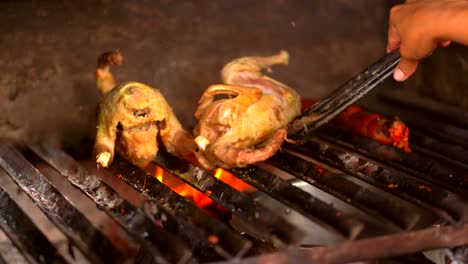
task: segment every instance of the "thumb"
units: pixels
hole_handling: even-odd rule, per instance
[[[397,81],[404,81],[410,77],[416,70],[418,65],[418,61],[414,60],[410,60],[403,58],[402,57],[393,75],[394,79]]]

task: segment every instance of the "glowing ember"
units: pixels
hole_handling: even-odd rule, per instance
[[[159,166],[155,166],[155,178],[164,184],[172,190],[182,196],[194,202],[198,207],[203,208],[207,207],[209,205],[215,202],[210,198],[191,186],[187,184],[177,177],[171,174],[167,173]]]
[[[184,197],[188,199],[194,203],[200,208],[205,209],[214,206],[219,209],[223,210],[220,206],[213,201],[209,196],[212,193],[209,191],[203,193],[199,191],[174,175],[165,171],[160,167],[153,163],[146,168],[147,171],[154,171],[154,177],[175,192]],[[257,190],[255,188],[247,184],[230,173],[222,169],[216,169],[214,173],[215,177],[239,191],[244,192],[252,192]]]
[[[160,180],[158,181],[163,182],[163,173],[164,173],[162,168],[158,166],[156,168],[156,174],[155,172],[157,180]]]
[[[248,184],[244,182],[232,174],[220,168],[215,169],[215,174],[214,176],[235,189],[241,192],[253,192],[257,189]]]

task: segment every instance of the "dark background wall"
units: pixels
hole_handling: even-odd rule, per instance
[[[51,140],[88,153],[94,137],[96,108],[100,98],[94,83],[94,69],[98,54],[118,48],[124,56],[124,65],[114,71],[118,81],[140,81],[161,90],[186,128],[190,130],[194,123],[193,114],[198,99],[208,85],[219,82],[219,71],[226,62],[239,56],[254,55],[269,55],[282,49],[289,50],[291,57],[291,65],[275,67],[273,76],[298,90],[303,97],[320,98],[384,54],[388,1],[330,0],[303,1],[271,0],[249,1],[245,0],[157,1],[95,1],[0,1],[0,121],[0,136],[20,140]]]

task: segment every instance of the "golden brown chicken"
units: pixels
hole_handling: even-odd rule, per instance
[[[260,70],[267,69],[276,64],[288,64],[289,57],[287,51],[282,51],[275,55],[262,57],[243,57],[235,60],[224,66],[221,73],[223,84],[212,85],[204,93],[199,102],[199,106],[195,114],[198,122],[194,132],[199,150],[196,154],[199,163],[206,169],[210,169],[216,166],[227,168],[243,166],[268,159],[278,150],[286,136],[286,125],[300,113],[301,106],[299,95],[291,88],[262,74]],[[214,97],[221,95],[228,96],[228,98],[220,99]]]
[[[128,82],[113,88],[115,83],[106,63],[99,63],[96,73],[98,88],[104,95],[100,106],[96,139],[94,149],[96,160],[99,166],[106,167],[112,162],[114,155],[114,148],[123,157],[139,167],[144,167],[155,158],[158,152],[158,136],[168,152],[173,155],[183,157],[192,151],[196,146],[191,135],[184,130],[163,96],[159,91],[141,83],[135,82]],[[112,58],[122,58],[118,52],[109,52],[100,57],[100,61],[114,64]]]

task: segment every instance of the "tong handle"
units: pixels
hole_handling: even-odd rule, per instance
[[[335,90],[322,100],[307,109],[294,120],[288,127],[288,138],[295,140],[299,140],[304,137],[312,131],[325,124],[343,111],[349,106],[357,101],[382,82],[393,73],[400,60],[400,54],[398,49],[389,53],[360,73]]]

